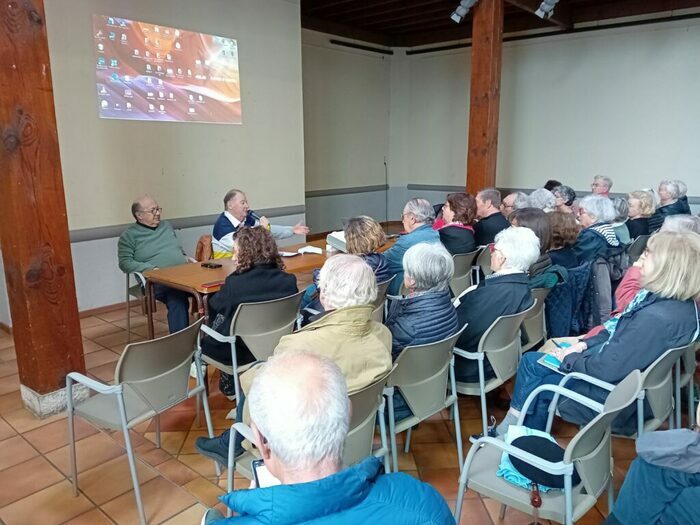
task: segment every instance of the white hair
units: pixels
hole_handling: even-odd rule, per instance
[[[326,309],[333,309],[370,304],[376,299],[377,293],[376,277],[367,263],[359,256],[347,254],[339,254],[327,259],[320,272],[318,286]]]
[[[432,223],[435,218],[435,210],[428,200],[421,198],[413,198],[407,202],[404,208],[404,215],[409,213],[413,215],[418,223]]]
[[[629,205],[627,199],[621,197],[617,197],[613,199],[613,205],[616,213],[616,217],[614,219],[615,223],[621,223],[626,221],[628,217]]]
[[[495,249],[498,249],[506,259],[504,265],[504,269],[511,269],[525,272],[537,261],[540,256],[540,242],[538,238],[531,229],[524,227],[510,227],[498,233],[495,238]]]
[[[446,290],[454,273],[454,265],[452,257],[443,245],[439,243],[419,243],[406,250],[403,259],[403,265],[404,273],[414,281],[416,291],[441,291]]]
[[[669,194],[671,199],[675,200],[679,198],[680,194],[680,190],[679,186],[678,181],[668,180],[663,180],[659,183],[659,187],[664,187]]]
[[[591,216],[596,218],[598,222],[610,222],[614,220],[616,216],[616,212],[612,201],[608,198],[601,195],[592,194],[585,197],[578,203],[579,207],[585,209]]]
[[[267,441],[271,451],[286,468],[302,469],[311,467],[326,459],[341,464],[344,444],[349,428],[349,404],[345,377],[339,367],[329,359],[308,352],[289,351],[270,358],[255,377],[246,401],[249,407],[251,419]]]
[[[685,182],[681,180],[675,180],[673,181],[678,187],[679,193],[679,197],[682,197],[687,195],[688,188]]]
[[[519,191],[515,193],[515,197],[512,203],[512,207],[513,211],[525,208],[530,207],[530,203],[529,198],[524,192]]]
[[[666,217],[659,231],[662,232],[674,232],[681,233],[692,232],[700,234],[700,217],[691,215],[678,214],[680,215],[671,215]]]
[[[544,188],[538,188],[529,195],[529,207],[538,208],[546,212],[553,211],[555,207],[556,199],[553,193]]]
[[[608,177],[600,175],[596,175],[593,180],[595,181],[598,180],[602,181],[606,186],[608,190],[612,188],[613,182],[611,181],[613,180]]]
[[[565,185],[557,186],[551,190],[555,198],[558,197],[564,200],[564,204],[568,206],[572,205],[576,199],[576,192],[570,187]]]

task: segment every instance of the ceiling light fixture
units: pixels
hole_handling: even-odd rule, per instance
[[[452,13],[450,18],[456,23],[461,23],[463,19],[467,14],[472,7],[476,4],[477,0],[461,0],[460,3],[453,13]]]
[[[543,0],[537,11],[535,13],[538,17],[543,18],[550,18],[553,14],[555,5],[557,4],[558,0]]]

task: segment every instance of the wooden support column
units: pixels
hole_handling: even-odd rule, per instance
[[[71,371],[85,371],[61,168],[43,0],[4,0],[0,6],[0,197],[2,213],[0,220],[0,240],[8,292],[22,396],[25,405],[41,417],[61,410],[65,403],[65,375]]]
[[[494,187],[496,183],[496,171],[501,71],[504,0],[479,0],[473,10],[471,82],[467,169],[467,191],[472,194],[486,187]]]

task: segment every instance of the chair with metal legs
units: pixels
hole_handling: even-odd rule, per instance
[[[130,273],[126,273],[126,318],[127,342],[131,342],[131,318],[130,314],[131,306],[131,298],[133,297],[137,299],[141,302],[142,313],[146,315],[146,305],[145,301],[148,300],[145,294],[145,285],[146,281],[144,276],[139,272],[134,272]],[[136,283],[132,285],[130,280],[133,274]],[[153,304],[153,311],[155,311],[155,307]]]
[[[476,250],[469,253],[463,254],[456,254],[452,256],[454,264],[454,275],[450,281],[449,285],[454,297],[459,297],[459,295],[472,285],[472,270],[474,261],[480,250]]]
[[[694,396],[695,398],[695,384],[696,356],[698,350],[700,350],[700,343],[696,343],[687,349],[675,366],[675,399],[676,421],[676,428],[681,428],[681,389],[687,386],[688,390],[688,423],[691,428],[696,424]]]

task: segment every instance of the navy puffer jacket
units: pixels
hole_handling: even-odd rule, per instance
[[[457,314],[451,300],[449,290],[438,292],[428,292],[402,298],[391,299],[386,324],[392,334],[392,361],[396,359],[405,346],[426,344],[438,341],[455,334],[460,329]]]

